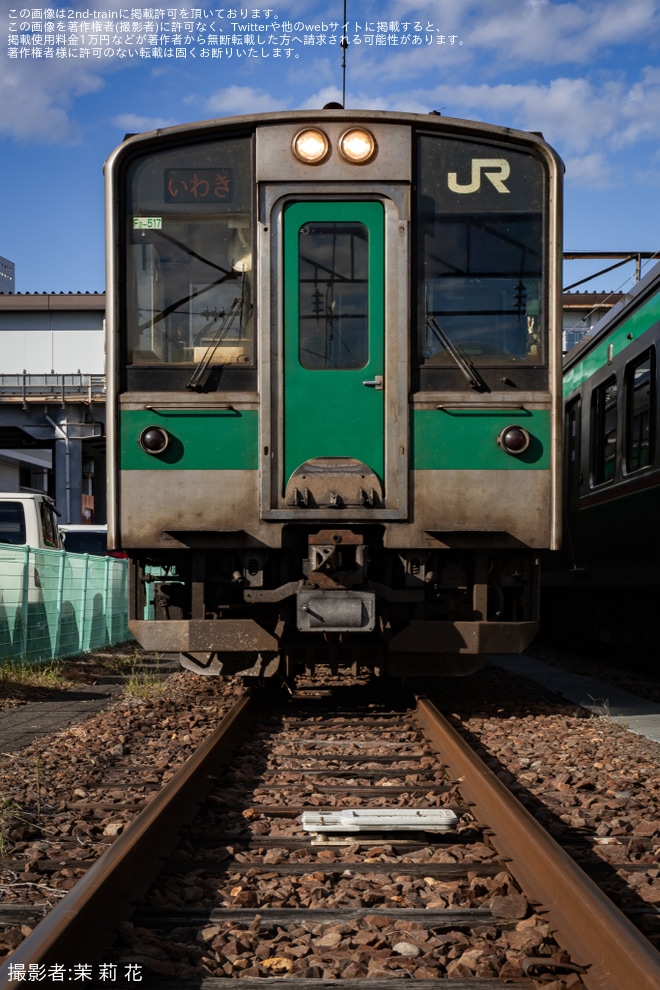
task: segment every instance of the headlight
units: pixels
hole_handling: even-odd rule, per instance
[[[328,156],[330,148],[329,140],[323,132],[314,128],[307,128],[297,133],[293,140],[293,151],[296,157],[301,161],[305,163],[314,165],[322,163]]]
[[[377,148],[375,139],[369,131],[358,128],[354,128],[345,132],[339,139],[339,150],[341,155],[345,160],[354,164],[366,164],[375,156]]]

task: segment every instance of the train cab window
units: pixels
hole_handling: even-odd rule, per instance
[[[299,361],[305,369],[339,369],[362,368],[368,363],[368,231],[364,224],[357,222],[316,222],[304,224],[299,230]]]
[[[177,366],[187,369],[188,380],[198,367],[228,369],[254,366],[252,258],[251,146],[249,137],[171,148],[139,158],[128,170],[126,194],[126,289],[125,308],[127,332],[126,362],[129,367],[170,368]]]
[[[593,485],[608,483],[614,479],[616,462],[618,437],[618,384],[615,378],[611,378],[595,389],[593,394],[592,421],[593,425],[592,436],[592,479]]]
[[[416,280],[417,284],[417,358],[422,369],[452,369],[458,388],[466,384],[456,374],[457,355],[478,368],[530,369],[545,363],[547,346],[544,292],[544,165],[532,154],[514,149],[426,136],[421,137],[418,149],[418,192],[415,203],[417,222]]]
[[[634,472],[651,464],[653,458],[654,432],[653,412],[655,408],[654,391],[655,372],[654,365],[654,353],[650,351],[626,368],[626,399],[627,421],[626,450],[626,472]]]

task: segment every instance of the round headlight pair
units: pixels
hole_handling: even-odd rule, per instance
[[[352,164],[366,164],[374,158],[377,150],[376,140],[370,132],[361,128],[351,128],[343,133],[339,139],[337,146],[340,156],[346,161]],[[306,128],[295,135],[292,145],[294,155],[303,163],[313,165],[321,164],[329,157],[331,150],[330,140],[324,132],[316,128]]]

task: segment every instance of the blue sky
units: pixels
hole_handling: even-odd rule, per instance
[[[195,8],[176,2],[173,7],[99,0],[56,7],[27,7],[22,0],[0,0],[0,255],[15,261],[17,292],[92,292],[105,290],[102,163],[127,132],[241,113],[320,107],[341,95],[341,50],[337,42],[343,20],[343,3],[287,0],[270,8],[222,7],[216,2]],[[660,0],[427,0],[348,3],[346,106],[421,112],[438,110],[447,115],[542,132],[566,162],[564,244],[571,251],[660,251]],[[628,265],[587,284],[586,289],[629,289],[634,266]],[[572,263],[564,269],[566,286],[609,263]],[[245,35],[250,24],[265,26],[254,30],[255,47]]]

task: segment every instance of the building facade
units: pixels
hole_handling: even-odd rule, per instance
[[[104,294],[36,294],[0,294],[0,486],[3,491],[45,491],[54,498],[62,523],[105,522],[105,461]]]
[[[5,258],[0,256],[0,293],[15,293],[15,268],[14,263]]]

